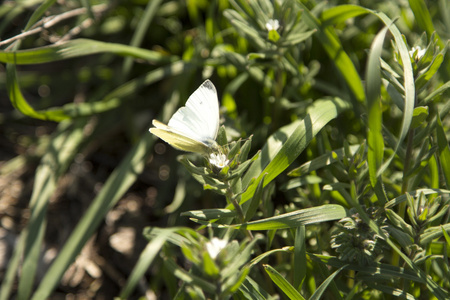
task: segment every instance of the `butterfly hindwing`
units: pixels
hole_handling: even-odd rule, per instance
[[[209,149],[208,145],[197,141],[188,137],[183,134],[176,132],[166,125],[156,120],[153,120],[153,125],[156,127],[150,129],[150,132],[154,134],[175,148],[183,151],[201,153],[207,153]]]

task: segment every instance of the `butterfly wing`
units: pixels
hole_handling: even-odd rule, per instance
[[[216,138],[219,126],[219,104],[216,89],[210,80],[206,80],[188,99],[185,107],[181,107],[172,117],[169,121],[168,126],[180,134],[209,145],[213,145]]]
[[[209,150],[209,146],[208,145],[196,140],[174,130],[170,127],[154,119],[152,123],[155,127],[154,128],[150,128],[150,132],[168,143],[175,148],[183,151],[207,154]]]

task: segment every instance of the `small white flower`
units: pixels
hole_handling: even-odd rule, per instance
[[[206,249],[212,259],[214,259],[217,257],[221,250],[225,248],[228,242],[227,240],[222,240],[218,238],[214,237],[212,240],[206,243]]]
[[[267,30],[270,31],[275,30],[276,32],[279,28],[280,27],[279,22],[277,19],[269,19],[267,23],[265,25]]]
[[[225,167],[229,162],[229,160],[227,160],[227,158],[225,154],[220,153],[214,154],[216,153],[212,153],[210,154],[210,158],[209,160],[211,164],[221,169]]]
[[[415,46],[409,51],[409,55],[416,61],[418,61],[423,57],[426,52],[426,49],[421,49],[421,47],[419,46]],[[414,53],[417,51],[416,55],[414,57]]]

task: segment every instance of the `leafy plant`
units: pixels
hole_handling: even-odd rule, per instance
[[[64,1],[45,0],[31,3],[7,1],[0,6],[0,57],[4,98],[11,101],[7,109],[3,104],[0,120],[8,154],[2,155],[2,214],[6,235],[19,234],[7,266],[2,266],[0,299],[47,299],[65,293],[105,297],[136,298],[147,294],[166,299],[320,299],[376,299],[405,298],[448,299],[450,286],[448,269],[450,184],[449,113],[448,6],[445,0],[429,3],[419,0],[393,4],[389,1],[351,5],[336,1],[148,1],[145,7],[141,2]],[[205,77],[216,84],[221,104],[221,125],[217,139],[221,152],[207,157],[171,149],[147,132],[153,117],[166,122]],[[32,174],[29,196],[25,192],[20,200],[5,196],[18,174]],[[130,254],[113,245],[113,238],[131,228],[136,232]],[[85,268],[79,283],[67,283],[72,268]],[[71,205],[53,212],[67,198]],[[81,179],[95,183],[83,189]],[[22,212],[13,216],[10,207]],[[68,223],[57,223],[57,215]]]

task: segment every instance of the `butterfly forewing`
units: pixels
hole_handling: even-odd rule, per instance
[[[210,80],[206,80],[189,98],[186,103],[186,106],[181,108],[173,115],[168,124],[169,127],[186,136],[204,143],[209,143],[215,140],[218,131],[219,123],[219,107],[216,89]]]

